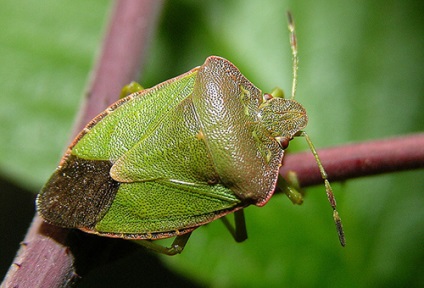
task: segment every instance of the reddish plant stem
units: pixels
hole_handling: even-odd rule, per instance
[[[74,135],[83,128],[86,123],[109,105],[116,101],[123,86],[134,80],[138,80],[139,72],[146,54],[147,46],[158,18],[162,2],[157,0],[124,0],[116,1],[105,36],[101,52],[96,66],[91,77],[86,96],[86,100],[76,123]],[[1,287],[69,287],[79,278],[75,271],[74,266],[75,257],[67,245],[69,234],[69,230],[46,224],[35,214],[33,221],[17,254],[3,282]]]
[[[387,139],[372,141],[319,150],[318,153],[322,163],[331,181],[340,181],[364,176],[422,168],[424,167],[424,133]],[[280,174],[284,177],[288,171],[294,171],[297,175],[302,187],[314,185],[323,183],[318,167],[312,154],[313,153],[307,152],[286,155],[283,161],[283,165],[280,170]]]
[[[81,131],[86,124],[98,114],[111,104],[117,101],[123,86],[128,84],[132,81],[138,81],[141,67],[144,67],[144,63],[147,53],[147,47],[149,43],[158,19],[162,5],[162,0],[157,1],[153,0],[131,0],[127,1],[117,0],[111,16],[106,36],[103,41],[101,54],[92,72],[91,79],[86,94],[86,101],[80,110],[80,114],[74,130],[74,136]]]

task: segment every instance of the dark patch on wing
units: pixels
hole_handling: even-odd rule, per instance
[[[105,215],[112,203],[119,188],[120,183],[111,178],[109,172],[112,165],[111,161],[99,160],[89,160],[70,155],[61,168],[57,169],[42,189],[37,199],[37,205],[39,214],[48,222],[54,225],[71,228],[93,227]]]

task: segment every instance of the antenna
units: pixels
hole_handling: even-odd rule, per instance
[[[300,136],[304,137],[307,142],[310,149],[317,163],[321,176],[324,181],[327,197],[330,204],[333,210],[333,217],[340,242],[343,247],[347,244],[346,243],[343,229],[341,219],[336,209],[336,201],[329,181],[328,180],[327,174],[323,166],[316,150],[312,142],[307,133],[303,131],[299,131],[296,136]],[[290,43],[292,52],[293,68],[293,80],[292,85],[291,100],[294,100],[296,91],[297,83],[298,58],[297,41],[295,30],[295,26],[292,14],[288,10],[287,14],[288,20],[288,28],[290,32]]]
[[[297,81],[298,61],[297,38],[296,37],[294,20],[290,11],[287,12],[288,22],[288,28],[290,32],[290,44],[292,52],[292,58],[293,64],[292,62],[293,70],[293,77],[292,84],[291,99],[294,99],[295,97],[296,90],[297,86]]]

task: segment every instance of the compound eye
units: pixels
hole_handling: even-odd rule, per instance
[[[288,146],[291,139],[290,139],[286,137],[277,137],[275,138],[276,140],[279,144],[282,149],[285,150]]]
[[[273,97],[271,94],[267,93],[266,92],[263,96],[263,97],[265,101],[268,101],[274,98]]]

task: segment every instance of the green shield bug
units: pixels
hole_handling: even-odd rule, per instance
[[[266,204],[274,192],[283,155],[289,141],[295,136],[305,137],[318,163],[333,210],[340,241],[344,246],[344,236],[331,188],[317,154],[308,136],[302,130],[307,124],[306,110],[294,99],[297,77],[297,47],[293,21],[289,13],[290,40],[293,56],[293,79],[291,100],[278,97],[277,93],[264,94],[257,88],[228,60],[213,56],[207,58],[204,64],[152,88],[134,93],[116,102],[95,118],[84,128],[69,147],[56,170],[42,189],[37,198],[38,212],[46,222],[63,227],[74,228],[103,236],[142,240],[153,240],[177,236],[170,248],[163,247],[151,241],[141,241],[144,245],[159,252],[172,255],[182,251],[192,230],[235,211],[235,230],[224,220],[237,241],[244,241],[247,237],[242,209],[252,204],[262,206]]]

